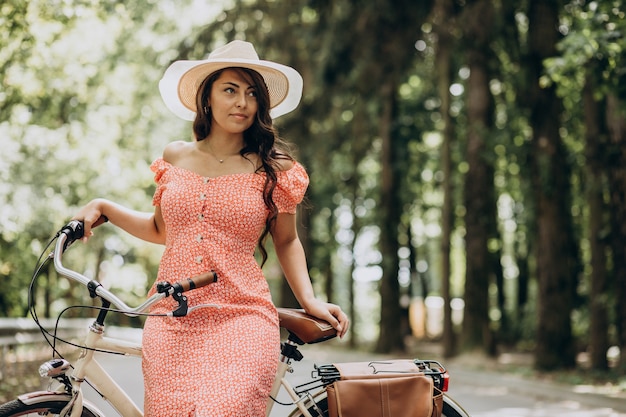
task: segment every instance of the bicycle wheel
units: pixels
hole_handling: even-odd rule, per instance
[[[444,395],[443,410],[442,417],[471,417],[463,409],[463,408],[450,398]],[[325,395],[316,398],[317,407],[311,405],[308,409],[309,413],[314,417],[328,417],[328,408],[327,399]],[[290,414],[289,417],[302,417],[302,413],[298,410],[296,410]],[[318,409],[322,412],[322,416],[319,415]]]
[[[52,400],[45,398],[38,399],[35,399],[27,404],[26,404],[19,400],[14,400],[1,405],[0,406],[0,417],[29,416],[57,416],[60,412],[67,404],[68,400]],[[101,417],[97,414],[95,414],[87,408],[83,407],[81,417]]]
[[[448,396],[444,395],[443,410],[442,417],[469,417],[469,415],[461,406]]]

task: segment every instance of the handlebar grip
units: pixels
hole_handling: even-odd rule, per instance
[[[76,220],[72,220],[63,227],[59,233],[63,233],[67,236],[66,247],[76,240],[81,239],[84,235],[84,226],[82,221]]]
[[[187,291],[202,287],[212,283],[217,282],[218,276],[215,271],[209,271],[209,272],[171,284],[167,282],[157,284],[157,292],[164,293],[168,296],[171,295],[178,303],[178,307],[170,314],[174,317],[181,317],[187,315],[189,310],[186,296],[182,294]]]
[[[181,281],[177,283],[182,291],[183,292],[191,290],[205,286],[209,284],[217,282],[218,276],[215,271],[209,271],[209,272],[201,274],[191,278]]]
[[[108,222],[109,220],[107,216],[103,215],[101,215],[92,225],[91,227],[92,229],[97,227],[104,223]]]

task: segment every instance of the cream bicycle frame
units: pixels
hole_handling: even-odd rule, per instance
[[[118,385],[94,357],[94,349],[120,353],[132,356],[140,357],[142,353],[142,348],[140,344],[130,342],[120,339],[105,337],[102,329],[94,323],[90,327],[84,343],[85,347],[75,364],[71,377],[74,396],[74,402],[71,417],[81,417],[83,402],[82,384],[86,377],[90,382],[115,409],[124,417],[143,417],[143,413],[124,390]]]
[[[295,391],[292,384],[284,377],[291,368],[288,358],[283,357],[279,362],[274,382],[270,394],[270,396],[267,401],[266,413],[266,417],[269,417],[274,404],[274,400],[277,396],[281,387],[284,389],[292,400],[294,404],[300,411],[302,417],[312,417],[308,410],[308,406],[309,402],[304,400],[310,399],[314,396],[299,396]]]

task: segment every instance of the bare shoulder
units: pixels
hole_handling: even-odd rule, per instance
[[[296,162],[292,159],[286,158],[278,158],[280,159],[276,159],[276,166],[278,171],[286,171],[290,170],[294,166]]]
[[[183,156],[190,150],[190,143],[183,141],[175,141],[170,143],[164,148],[163,155],[163,159],[167,162],[173,164]]]

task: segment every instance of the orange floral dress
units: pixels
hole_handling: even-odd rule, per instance
[[[145,322],[143,337],[143,368],[145,388],[144,413],[147,417],[194,416],[209,417],[243,417],[264,416],[266,403],[278,363],[280,338],[277,313],[272,301],[268,285],[254,255],[258,239],[264,228],[268,212],[263,200],[264,174],[244,173],[207,178],[158,158],[151,165],[157,186],[152,204],[160,206],[166,226],[167,235],[157,280],[173,283],[212,270],[220,276],[217,282],[187,293],[189,306],[211,303],[221,307],[200,309],[185,317],[175,318],[150,316]],[[302,200],[309,181],[306,170],[296,162],[291,169],[277,173],[278,179],[273,198],[280,213],[295,213],[296,207]],[[168,297],[153,307],[152,314],[172,311],[175,302]]]

